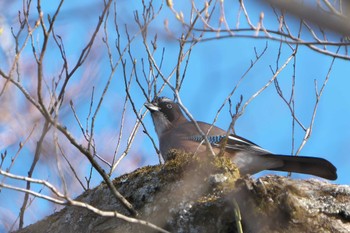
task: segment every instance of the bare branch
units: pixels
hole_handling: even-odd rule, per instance
[[[160,232],[169,233],[169,232],[147,221],[141,220],[134,218],[121,214],[116,211],[103,211],[89,204],[71,199],[67,196],[58,191],[52,184],[46,181],[42,180],[35,179],[27,177],[19,176],[8,173],[0,169],[0,174],[10,178],[16,179],[34,183],[41,184],[49,188],[56,197],[53,197],[39,193],[34,191],[13,186],[2,183],[0,183],[0,187],[1,187],[21,192],[35,196],[49,201],[58,204],[62,205],[82,207],[87,209],[101,216],[118,218],[128,222],[143,225],[151,228]]]

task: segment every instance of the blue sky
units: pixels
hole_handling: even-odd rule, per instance
[[[254,48],[259,54],[267,46],[266,52],[249,72],[230,100],[235,106],[242,94],[244,103],[272,77],[271,67],[275,71],[279,42],[263,39],[229,38],[198,43],[192,50],[183,86],[180,92],[181,99],[197,121],[212,122],[218,109],[241,77],[246,72],[255,56]],[[340,184],[350,184],[349,168],[350,164],[349,150],[350,126],[350,102],[348,94],[350,66],[349,61],[337,59],[332,69],[329,80],[319,104],[311,138],[307,142],[300,154],[325,158],[332,162],[338,168],[338,179],[333,183]],[[284,154],[291,154],[292,140],[291,115],[285,103],[279,98],[273,84],[249,104],[244,114],[235,124],[236,133],[275,153]],[[296,113],[303,124],[308,125],[311,119],[315,100],[315,80],[320,88],[331,64],[332,58],[318,53],[304,46],[300,46],[296,58],[295,66],[296,74],[295,99]],[[95,2],[77,1],[67,2],[63,5],[62,14],[58,19],[55,32],[62,37],[69,62],[74,64],[81,49],[85,46],[94,26],[101,7]],[[83,66],[73,77],[72,86],[86,85],[83,91],[67,95],[67,101],[72,100],[77,104],[77,113],[84,123],[89,110],[89,102],[93,86],[97,100],[110,73],[106,48],[102,41],[104,35],[100,33],[93,48],[88,64]],[[123,72],[120,67],[115,74],[96,122],[96,134],[97,148],[101,155],[110,155],[113,151],[117,140],[123,102],[125,98]],[[162,71],[165,75],[169,75],[177,62],[179,48],[178,43],[174,38],[181,35],[182,29],[168,7],[164,6],[160,13],[150,26],[148,37],[149,42],[158,33],[157,44],[158,48],[154,56],[157,63],[161,61],[162,49],[165,48]],[[130,152],[116,171],[114,176],[135,170],[139,167],[158,163],[158,158],[150,141],[143,132],[141,127]],[[126,24],[131,36],[139,31],[133,19],[134,8],[141,9],[139,5],[132,6],[127,2],[118,2],[117,7],[118,14],[117,18],[121,29],[121,43],[124,47],[127,43],[123,25]],[[0,199],[8,201],[0,203],[0,212],[11,209],[13,217],[17,215],[21,200],[21,194],[6,190],[1,190]],[[49,84],[52,77],[57,76],[60,64],[57,54],[57,47],[52,43],[52,50],[48,53],[45,77]],[[142,59],[148,60],[140,37],[131,44],[131,52],[137,60],[137,73],[142,76]],[[84,141],[71,111],[66,107],[61,120],[78,139]],[[293,61],[277,77],[284,93],[290,93],[291,78],[293,74]],[[34,222],[53,211],[44,201],[36,200],[37,211],[35,216],[30,214],[26,223]],[[28,169],[27,157],[32,155],[29,149],[23,151],[12,173],[25,175]],[[35,172],[36,177],[47,177],[50,181],[59,183],[59,178],[55,177],[54,167],[44,163]],[[146,100],[133,79],[131,90],[137,109],[144,111],[143,105]],[[226,130],[231,120],[227,105],[220,114],[216,125]],[[3,15],[9,26],[16,25],[17,3],[12,3],[10,10]],[[260,12],[266,8],[259,5],[247,5],[254,24],[258,22]],[[129,109],[123,139],[124,144],[136,118]],[[237,3],[227,2],[225,10],[228,19],[231,12],[236,20]],[[285,43],[282,47],[282,53],[279,63],[283,64],[292,51]],[[146,116],[144,122],[152,137],[157,139],[150,116]],[[295,128],[295,146],[299,147],[305,133],[299,128]],[[108,24],[110,45],[114,45],[117,36],[113,24]],[[265,27],[277,28],[273,18],[266,15]],[[85,176],[88,172],[89,167],[83,157],[78,156],[73,158],[86,166]],[[45,13],[51,13],[55,6],[50,3],[43,8]],[[161,95],[172,97],[172,91],[166,87]],[[168,20],[171,34],[164,29],[164,20]],[[10,154],[16,152],[17,144],[7,149]],[[101,180],[97,175],[93,181],[93,186],[98,185]],[[185,19],[189,17],[189,9],[183,8]],[[31,50],[28,45],[26,59],[33,59],[30,55]],[[309,176],[293,174],[293,178],[309,178]],[[80,194],[82,190],[71,191],[73,196]],[[113,50],[114,61],[118,59],[117,51]],[[28,86],[34,76],[28,74]],[[126,56],[127,66],[131,68],[130,61]],[[41,37],[39,32],[35,35],[39,42]],[[158,87],[162,84],[162,79],[157,79]],[[78,154],[76,150],[70,149],[71,154]],[[276,172],[263,172],[263,174],[276,174]],[[241,27],[245,26],[241,15]],[[290,27],[296,26],[290,21]],[[182,5],[174,5],[179,9]]]

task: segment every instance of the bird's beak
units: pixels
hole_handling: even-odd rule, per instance
[[[148,102],[143,105],[151,112],[161,111],[160,110],[160,108],[152,103],[150,103]]]

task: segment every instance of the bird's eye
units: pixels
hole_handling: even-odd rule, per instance
[[[172,109],[173,106],[171,104],[167,104],[166,106],[168,109]]]

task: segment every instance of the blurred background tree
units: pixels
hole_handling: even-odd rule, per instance
[[[174,97],[190,112],[194,119],[211,122],[245,137],[274,152],[320,156],[334,162],[339,171],[338,183],[349,183],[350,179],[346,173],[349,166],[349,122],[350,112],[348,94],[349,80],[347,76],[350,70],[348,49],[350,29],[349,6],[346,1],[267,1],[263,2],[227,1],[137,1],[132,3],[124,1],[57,1],[43,2],[39,1],[1,2],[0,7],[7,10],[0,13],[0,111],[0,148],[1,152],[0,171],[0,216],[4,231],[20,228],[62,208],[61,204],[105,180],[116,198],[133,213],[133,209],[111,184],[113,178],[142,166],[162,162],[161,156],[156,154],[158,143],[149,117],[142,104],[156,96]],[[54,190],[45,182],[52,183]],[[50,202],[52,197],[57,203]]]

